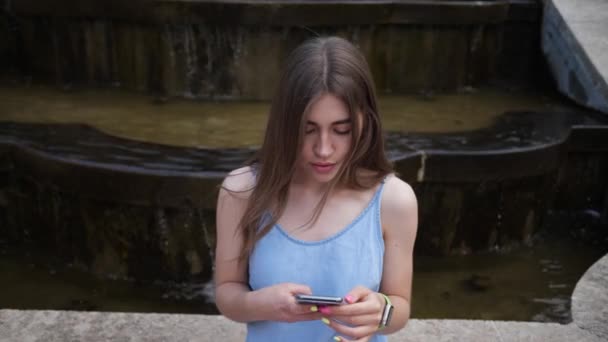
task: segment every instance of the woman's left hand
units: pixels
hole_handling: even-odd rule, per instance
[[[352,290],[344,297],[347,304],[335,306],[323,306],[319,311],[329,320],[323,321],[337,332],[341,341],[368,341],[378,330],[385,303],[384,297],[380,294],[362,286],[358,286]]]

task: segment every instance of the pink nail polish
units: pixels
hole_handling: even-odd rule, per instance
[[[354,299],[351,295],[347,295],[346,297],[345,295],[345,300],[349,303],[353,303]]]
[[[331,311],[329,307],[323,306],[325,307],[321,307],[320,306],[319,311],[322,313],[327,315],[331,313]]]

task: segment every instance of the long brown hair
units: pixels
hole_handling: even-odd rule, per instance
[[[244,241],[242,259],[250,255],[255,245],[272,227],[284,211],[290,185],[301,148],[305,121],[304,116],[313,102],[324,94],[331,94],[342,100],[347,106],[353,125],[351,132],[353,138],[348,156],[317,207],[312,221],[316,220],[331,190],[337,184],[356,189],[366,189],[374,186],[388,174],[393,171],[392,165],[385,155],[383,134],[377,106],[377,100],[372,77],[367,62],[358,49],[345,39],[334,37],[325,37],[308,40],[294,50],[288,57],[275,95],[272,102],[263,144],[249,164],[256,172],[256,181],[249,198],[247,207],[239,225]],[[360,170],[373,171],[364,177]],[[362,121],[356,118],[362,112]]]

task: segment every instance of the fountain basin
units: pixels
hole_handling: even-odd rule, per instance
[[[167,146],[141,142],[110,136],[85,125],[69,124],[41,124],[0,122],[0,157],[3,173],[1,233],[14,241],[37,243],[52,253],[91,269],[97,274],[136,278],[188,280],[210,278],[214,241],[214,207],[218,186],[225,174],[240,165],[253,154],[253,149],[205,149]],[[590,113],[559,113],[511,112],[502,116],[490,127],[468,132],[452,133],[409,134],[389,132],[386,137],[389,156],[402,178],[412,184],[420,201],[420,227],[415,252],[422,255],[462,254],[504,248],[516,243],[528,242],[541,223],[547,210],[554,208],[554,198],[567,191],[572,178],[582,178],[578,171],[605,175],[607,142],[588,138],[607,134],[608,124]],[[596,161],[585,168],[568,166],[571,160],[586,159],[590,150]],[[600,207],[606,203],[601,195],[594,204],[579,198],[588,205]],[[568,194],[570,201],[589,194],[580,191]],[[600,179],[583,179],[589,184],[599,184]]]

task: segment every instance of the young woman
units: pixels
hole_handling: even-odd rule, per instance
[[[272,103],[263,145],[250,165],[231,172],[222,185],[217,203],[217,242],[215,266],[216,304],[223,315],[235,321],[247,323],[247,341],[387,341],[385,336],[404,327],[410,315],[410,299],[412,275],[412,255],[417,227],[417,201],[410,186],[392,174],[392,167],[385,155],[382,131],[371,74],[363,56],[352,44],[341,38],[315,38],[302,44],[289,56],[275,97]],[[344,304],[322,306],[301,304],[295,299],[298,294],[344,297]]]

